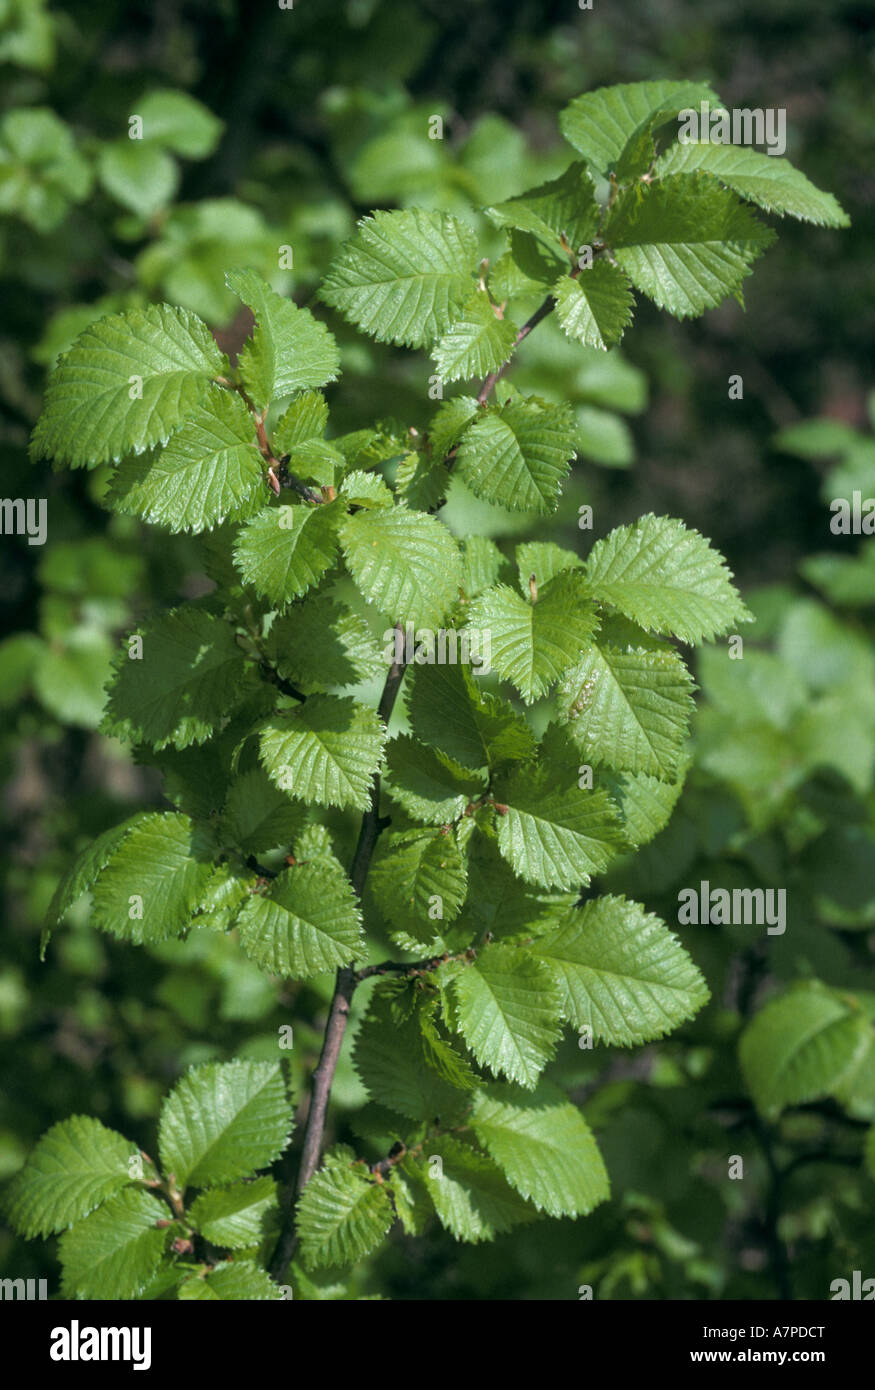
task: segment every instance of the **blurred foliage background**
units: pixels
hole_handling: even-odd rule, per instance
[[[738,662],[721,645],[698,663],[699,703],[689,780],[669,828],[598,887],[622,889],[674,924],[680,887],[699,884],[787,888],[789,925],[783,937],[752,927],[679,927],[714,994],[708,1009],[668,1042],[635,1052],[582,1052],[571,1037],[554,1066],[598,1131],[615,1197],[585,1222],[543,1222],[482,1247],[459,1247],[436,1228],[425,1241],[396,1240],[343,1290],[314,1283],[311,1297],[379,1294],[398,1299],[573,1299],[585,1283],[601,1298],[826,1298],[833,1278],[875,1274],[875,1184],[861,1164],[862,1139],[875,1117],[875,1048],[824,1079],[820,1095],[766,1123],[756,1112],[738,1062],[738,1038],[758,1008],[786,989],[823,989],[875,1019],[875,540],[830,533],[830,498],[875,495],[871,348],[875,297],[871,220],[875,189],[874,11],[860,0],[595,1],[593,10],[535,0],[502,6],[483,0],[302,0],[287,10],[270,3],[0,0],[0,296],[0,410],[6,497],[48,497],[48,544],[2,537],[0,575],[8,633],[0,647],[4,924],[0,949],[0,1178],[13,1173],[44,1129],[71,1113],[92,1113],[150,1149],[159,1100],[186,1065],[209,1058],[276,1055],[278,1025],[293,1022],[292,1082],[299,1097],[316,1056],[331,979],[303,987],[266,980],[229,939],[207,936],[134,950],[91,931],[84,901],[38,964],[39,923],[62,867],[95,834],[144,805],[162,805],[160,783],[97,730],[111,651],[142,616],[204,591],[199,549],[100,508],[104,472],[35,476],[25,451],[48,366],[92,318],[162,298],[197,310],[232,351],[249,329],[222,283],[223,269],[245,262],[306,304],[338,244],[373,206],[433,205],[477,221],[486,255],[494,232],[472,208],[516,193],[565,167],[556,113],[574,95],[603,84],[663,77],[711,80],[728,106],[787,108],[788,157],[850,212],[853,228],[840,233],[790,223],[748,284],[746,311],[730,303],[694,323],[673,324],[643,303],[621,354],[581,353],[548,319],[522,349],[514,383],[574,403],[582,455],[554,519],[499,515],[455,486],[445,515],[460,533],[548,539],[587,550],[577,508],[592,504],[596,536],[649,510],[681,517],[721,548],[757,618]],[[335,428],[422,423],[431,412],[427,360],[357,340],[338,319],[345,375],[329,392]],[[52,1248],[0,1234],[3,1273],[53,1277]],[[345,1050],[335,1089],[335,1137],[367,1149],[350,1121],[363,1096]],[[148,112],[149,140],[128,140],[129,116]],[[728,1155],[744,1156],[744,1180],[727,1180]],[[431,116],[444,118],[444,140],[426,138]],[[356,827],[337,817],[337,835],[349,846]],[[743,376],[743,400],[729,400],[728,380]]]

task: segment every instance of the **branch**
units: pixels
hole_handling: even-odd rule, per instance
[[[331,1088],[344,1036],[353,994],[360,980],[400,969],[394,962],[384,962],[381,966],[367,967],[357,973],[352,965],[338,970],[320,1057],[313,1075],[313,1091],[305,1127],[301,1161],[296,1188],[297,1197],[301,1194],[318,1167]],[[388,822],[380,819],[380,775],[375,773],[368,809],[364,814],[350,868],[350,880],[357,896],[361,897],[379,835]],[[290,1193],[270,1272],[277,1281],[283,1279],[296,1249],[295,1202]],[[406,667],[404,661],[394,662],[389,671],[378,707],[378,716],[388,726]],[[513,346],[513,351],[555,307],[555,299],[550,295],[518,331]],[[485,404],[496,382],[510,364],[514,352],[500,370],[486,376],[477,397],[480,406]],[[441,961],[441,957],[432,961],[399,967],[402,971],[433,968]],[[238,390],[253,412],[258,430],[259,417],[243,388],[223,379],[224,384]],[[454,448],[446,458],[448,465],[457,452]],[[308,500],[319,502],[325,500],[313,494]],[[395,631],[403,633],[403,624],[395,623]],[[575,266],[570,275],[575,278],[580,271]],[[282,468],[270,453],[271,463]],[[262,417],[259,445],[264,433]]]

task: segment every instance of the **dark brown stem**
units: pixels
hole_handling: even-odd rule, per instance
[[[351,1002],[358,980],[353,964],[338,970],[320,1057],[313,1075],[312,1094],[305,1127],[301,1160],[296,1187],[298,1196],[303,1191],[319,1164],[330,1093],[346,1028]],[[358,897],[362,894],[374,849],[382,827],[379,814],[380,780],[378,773],[374,778],[368,809],[364,814],[350,870],[350,879]],[[283,1225],[271,1265],[273,1277],[281,1281],[293,1256],[297,1243],[294,1221],[294,1202],[289,1200]],[[388,673],[378,708],[379,717],[388,726],[405,670],[405,662],[394,662]],[[403,626],[397,623],[396,630],[403,633]]]

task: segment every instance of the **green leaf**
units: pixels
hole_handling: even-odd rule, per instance
[[[114,1196],[61,1237],[58,1254],[62,1265],[62,1294],[67,1298],[106,1300],[133,1298],[142,1290],[157,1271],[167,1240],[167,1229],[158,1229],[156,1222],[167,1219],[169,1209],[153,1197],[139,1190],[128,1190]]]
[[[390,510],[362,511],[348,518],[340,535],[345,562],[358,588],[367,601],[374,604],[390,622],[411,622],[417,627],[436,628],[457,598],[461,577],[461,559],[458,544],[448,530],[435,518],[400,505]]]
[[[223,371],[224,358],[205,325],[194,313],[164,304],[108,316],[88,326],[58,362],[49,379],[43,411],[33,434],[33,457],[52,456],[56,462],[89,467],[164,443],[206,399],[210,379]]]
[[[131,742],[146,743],[158,749],[171,745],[180,748],[206,741],[232,711],[257,689],[258,682],[227,622],[205,610],[189,606],[164,615],[144,627],[141,634],[141,656],[133,658],[128,654],[140,649],[125,644],[110,683],[102,732]]]
[[[343,504],[337,501],[324,504],[284,505],[264,508],[242,528],[234,549],[234,562],[246,582],[254,587],[257,593],[277,605],[284,605],[318,583],[334,563],[337,555],[337,532],[344,513]]]
[[[258,1246],[270,1232],[278,1211],[276,1182],[271,1177],[263,1177],[251,1182],[241,1182],[225,1188],[217,1188],[200,1195],[190,1207],[188,1215],[196,1230],[212,1244],[232,1250]]]
[[[471,1125],[478,1140],[485,1147],[514,1189],[539,1209],[554,1217],[586,1215],[610,1195],[608,1176],[593,1135],[579,1110],[555,1089],[543,1083],[532,1096],[508,1086],[490,1086],[476,1098]]]
[[[273,443],[279,454],[293,454],[296,449],[314,440],[322,440],[328,422],[328,407],[323,396],[318,391],[306,391],[295,398],[280,417],[272,431]]]
[[[875,1124],[868,1131],[865,1142],[865,1164],[870,1177],[875,1178]]]
[[[495,543],[486,537],[474,536],[463,541],[463,567],[462,590],[468,599],[474,598],[497,582],[506,566],[507,562]]]
[[[355,1069],[372,1099],[403,1116],[433,1122],[436,1116],[453,1116],[471,1099],[467,1080],[464,1088],[451,1083],[433,1065],[431,1052],[415,1013],[402,1017],[393,1008],[393,995],[378,986],[371,1000],[366,1017],[356,1037],[353,1052]]]
[[[93,888],[93,921],[98,927],[132,943],[156,942],[181,933],[189,923],[211,874],[213,846],[209,829],[193,824],[187,816],[171,813],[151,813],[134,825],[98,876]]]
[[[151,218],[173,201],[179,185],[179,171],[175,161],[159,146],[144,141],[122,138],[103,145],[98,156],[97,167],[101,184],[111,197],[142,219]]]
[[[350,321],[379,340],[416,348],[426,346],[448,329],[472,291],[476,238],[472,230],[449,214],[413,209],[393,212],[378,211],[358,222],[358,230],[333,261],[319,293],[324,302],[340,311]]]
[[[421,744],[407,735],[401,735],[390,742],[387,753],[386,789],[390,797],[402,807],[412,819],[431,825],[442,825],[459,819],[468,804],[484,792],[482,779],[439,750]]]
[[[398,464],[395,480],[396,491],[399,497],[411,510],[436,511],[446,497],[450,484],[449,472],[439,458],[431,458],[426,454],[409,450]]]
[[[369,1178],[363,1168],[333,1162],[314,1175],[299,1198],[297,1210],[297,1227],[303,1261],[310,1269],[348,1264],[359,1260],[376,1248],[382,1241],[393,1222],[394,1212],[385,1186]]]
[[[590,243],[598,227],[599,211],[592,179],[584,163],[578,161],[573,163],[558,177],[520,195],[485,209],[485,213],[496,226],[507,227],[535,235],[553,245],[565,243],[575,253],[582,244]]]
[[[534,1216],[510,1186],[497,1165],[488,1157],[467,1144],[448,1136],[440,1136],[427,1142],[429,1167],[420,1169],[441,1224],[458,1240],[473,1243],[489,1240]],[[440,1176],[433,1175],[435,1157],[441,1161]]]
[[[737,201],[735,195],[704,174],[676,174],[651,184],[638,183],[617,197],[603,234],[634,287],[652,299],[657,306],[680,318],[693,317],[717,305],[729,295],[739,295],[742,280],[751,273],[751,262],[769,246],[776,236]]]
[[[433,354],[438,374],[444,382],[485,376],[501,367],[510,357],[515,344],[518,327],[509,319],[498,316],[488,294],[476,291],[465,305],[460,316],[435,346]]]
[[[135,112],[142,120],[142,139],[144,143],[154,143],[171,149],[180,156],[191,159],[206,158],[217,146],[224,124],[204,105],[186,92],[173,89],[163,89],[151,92],[138,101]]]
[[[429,424],[427,436],[433,458],[437,460],[444,460],[461,437],[470,423],[478,413],[479,407],[476,398],[471,396],[459,396],[441,403]]]
[[[144,813],[139,813],[128,820],[103,832],[98,836],[76,858],[70,868],[61,878],[54,893],[46,913],[40,945],[41,958],[44,959],[46,949],[54,928],[62,919],[71,905],[91,888],[100,871],[104,868],[131,829],[144,818]]]
[[[863,1013],[815,980],[797,985],[766,1004],[746,1027],[739,1042],[739,1056],[745,1079],[759,1111],[773,1118],[789,1106],[804,1104],[832,1094],[871,1044],[872,1024]]]
[[[255,444],[252,418],[240,398],[216,387],[210,387],[203,406],[197,406],[189,419],[161,452],[128,458],[121,463],[112,480],[107,497],[115,512],[136,516],[174,532],[208,530],[230,518],[249,515],[263,499],[265,466]]]
[[[596,1039],[611,1045],[628,1046],[660,1038],[694,1016],[710,996],[702,976],[674,934],[658,918],[621,896],[605,895],[569,912],[565,921],[555,931],[533,942],[532,953],[548,965],[562,987],[564,1016],[577,1028],[590,1027]]]
[[[173,1175],[180,1189],[190,1186],[208,1188],[248,1176],[260,1168],[267,1168],[286,1148],[293,1118],[279,1064],[249,1061],[234,1061],[226,1063],[207,1063],[190,1069],[164,1101],[159,1122],[159,1147],[163,1173]]]
[[[429,941],[441,932],[440,921],[453,921],[464,902],[467,880],[465,865],[452,832],[445,834],[440,830],[428,829],[382,834],[369,874],[369,886],[381,911],[395,925],[421,941]]]
[[[586,791],[577,787],[576,768],[569,770],[559,784],[546,769],[538,767],[518,771],[495,789],[496,800],[508,806],[506,813],[498,816],[498,844],[501,853],[517,874],[535,885],[572,890],[588,884],[592,874],[602,872],[625,842],[613,803],[602,790]]]
[[[74,1116],[56,1124],[43,1135],[7,1189],[4,1201],[5,1211],[13,1227],[26,1237],[45,1236],[65,1229],[89,1214],[94,1208],[132,1181],[130,1158],[137,1155],[136,1146],[95,1119],[83,1116]]]
[[[557,282],[554,289],[559,320],[566,335],[589,347],[606,350],[620,341],[627,326],[631,323],[634,302],[625,273],[618,267],[600,259],[574,279],[566,275]]]
[[[560,991],[551,973],[526,951],[508,946],[492,945],[480,952],[475,963],[459,971],[451,983],[457,1004],[456,1021],[459,1031],[479,1064],[528,1088],[535,1087],[542,1070],[553,1054],[560,1034]]]
[[[519,297],[543,295],[553,287],[560,275],[568,274],[569,266],[567,256],[548,248],[532,234],[513,230],[510,234],[510,249],[495,262],[488,277],[488,285],[493,298],[499,303]]]
[[[669,147],[656,164],[654,175],[659,178],[700,170],[713,176],[741,197],[766,210],[824,226],[848,227],[850,220],[832,195],[817,188],[786,159],[764,154],[746,146],[678,142]]]
[[[29,107],[8,110],[0,122],[0,214],[15,215],[39,233],[52,233],[65,219],[73,202],[81,202],[91,190],[92,176],[89,163],[78,150],[71,130],[50,109]]]
[[[630,162],[633,154],[643,154],[643,166],[629,172],[642,172],[650,161],[645,145],[642,149],[641,136],[684,109],[699,106],[703,100],[717,106],[719,99],[709,86],[699,83],[657,80],[604,87],[575,98],[560,114],[560,128],[564,136],[596,171],[603,173],[622,168]]]
[[[309,804],[367,809],[373,778],[379,767],[383,755],[384,727],[376,712],[345,697],[314,695],[298,708],[276,716],[263,725],[260,736],[260,756],[268,775],[277,786]]]
[[[482,693],[469,672],[461,665],[423,665],[413,671],[408,711],[413,732],[422,743],[432,745],[467,768],[494,767],[505,761],[526,759],[534,752],[535,738],[524,719],[516,713],[508,702],[494,695]]]
[[[697,531],[689,530],[680,520],[648,514],[629,526],[619,527],[594,545],[584,568],[590,596],[615,606],[621,613],[646,629],[675,636],[690,644],[730,632],[735,625],[752,619],[731,582],[732,577],[722,557]]]
[[[394,506],[393,494],[383,479],[377,475],[360,470],[355,470],[345,476],[340,486],[340,492],[350,505],[367,509],[380,508],[390,508]]]
[[[582,562],[576,553],[552,542],[526,542],[516,546],[515,557],[517,567],[519,587],[525,598],[531,595],[531,581],[533,577],[539,590],[559,574],[572,569],[581,569]]]
[[[332,335],[309,311],[276,293],[262,277],[253,270],[235,269],[225,275],[225,283],[252,311],[257,321],[254,335],[241,352],[238,365],[243,381],[256,404],[263,407],[273,400],[299,390],[316,388],[336,379],[340,362],[339,351]]]
[[[469,886],[465,905],[458,923],[458,931],[467,930],[471,940],[485,940],[488,935],[501,941],[519,939],[528,940],[534,936],[542,935],[562,919],[575,900],[575,894],[536,894],[518,878],[500,854],[493,838],[478,836],[468,851]]]
[[[215,1266],[204,1275],[195,1275],[186,1280],[179,1289],[178,1298],[182,1301],[199,1300],[262,1301],[283,1299],[281,1291],[264,1270],[251,1261],[234,1260]]]
[[[302,806],[274,785],[262,769],[256,768],[237,777],[230,787],[222,816],[220,835],[233,843],[246,855],[289,846],[302,828],[304,813]]]
[[[675,779],[693,707],[691,692],[695,685],[681,657],[672,648],[660,651],[624,648],[605,640],[589,647],[564,678],[559,692],[559,707],[574,741],[591,764],[604,765],[618,771],[640,772]]]
[[[510,510],[549,513],[555,510],[562,484],[576,450],[576,440],[572,413],[566,405],[545,407],[529,400],[515,400],[502,407],[492,408],[479,416],[463,435],[456,458],[456,468],[461,478],[476,496]]]
[[[637,847],[649,843],[667,824],[683,789],[688,763],[680,767],[677,780],[670,781],[640,773],[624,773],[608,778],[608,788],[613,799],[620,809],[625,833],[631,845]]]
[[[586,595],[586,585],[582,575],[565,571],[546,583],[534,603],[525,599],[509,586],[499,585],[476,598],[469,606],[468,629],[490,634],[492,668],[504,679],[511,681],[529,704],[544,695],[591,640],[597,621],[595,610]]]
[[[240,941],[248,956],[266,971],[282,977],[300,979],[347,964],[363,950],[360,916],[353,890],[341,866],[323,862],[296,865],[284,870],[272,882],[267,896],[251,896],[236,920]]]
[[[376,679],[387,670],[365,619],[325,594],[308,597],[273,620],[264,649],[267,659],[283,677],[307,694]]]

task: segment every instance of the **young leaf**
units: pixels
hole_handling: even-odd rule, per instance
[[[264,464],[255,443],[252,418],[239,398],[228,391],[210,386],[203,405],[198,405],[177,434],[158,452],[127,458],[120,465],[109,486],[108,501],[116,512],[136,516],[174,532],[209,530],[227,519],[248,516],[265,499]]]
[[[258,688],[258,680],[247,663],[228,622],[205,610],[189,606],[161,616],[142,628],[140,657],[134,660],[128,652],[136,649],[123,648],[110,684],[102,729],[105,734],[161,749],[171,744],[179,749],[207,740],[226,717]]]
[[[573,739],[588,761],[620,771],[641,772],[673,780],[676,775],[693,705],[691,692],[695,686],[683,660],[674,649],[656,650],[631,649],[600,640],[583,652],[579,662],[565,674],[560,690],[559,707]]]
[[[611,1045],[628,1046],[660,1038],[694,1016],[707,1001],[710,994],[701,975],[674,934],[659,919],[624,897],[605,895],[569,912],[565,921],[555,931],[535,941],[530,951],[549,966],[562,987],[564,1016],[577,1028],[590,1027],[596,1039]]]
[[[543,407],[532,401],[521,400],[482,413],[462,436],[456,459],[457,472],[475,495],[511,510],[549,513],[555,510],[561,484],[568,472],[570,461],[576,452],[576,438],[572,414],[566,406]]]
[[[436,1116],[456,1114],[471,1098],[467,1081],[464,1089],[450,1082],[432,1064],[432,1057],[415,1012],[401,1019],[392,1008],[392,997],[379,987],[371,1001],[367,1015],[356,1037],[353,1052],[355,1069],[372,1099],[403,1116],[433,1122]]]
[[[245,856],[291,845],[303,825],[304,815],[303,807],[274,785],[261,768],[255,768],[237,777],[230,787],[222,816],[220,835],[235,844]]]
[[[297,1213],[297,1228],[300,1239],[302,1258],[309,1269],[348,1264],[361,1259],[380,1244],[393,1222],[393,1208],[385,1186],[369,1179],[364,1168],[332,1163],[315,1174],[299,1198]]]
[[[441,403],[429,425],[427,438],[434,460],[443,461],[462,436],[468,426],[478,413],[479,408],[476,398],[471,396],[459,396]]]
[[[681,794],[689,764],[688,760],[679,767],[677,779],[670,781],[640,773],[624,773],[602,779],[620,811],[626,836],[630,844],[636,847],[649,843],[667,824]]]
[[[70,906],[91,888],[100,871],[104,868],[131,829],[145,818],[145,813],[139,813],[128,820],[103,832],[76,858],[68,871],[60,880],[46,912],[40,944],[41,959],[45,958],[45,952],[55,926],[60,922]]]
[[[458,544],[448,530],[435,518],[400,505],[390,510],[360,511],[345,522],[341,535],[345,562],[358,588],[367,601],[374,604],[391,623],[411,622],[417,627],[436,628],[457,598],[461,576],[461,559]]]
[[[555,978],[526,951],[513,947],[492,945],[480,952],[476,961],[456,974],[451,983],[457,1006],[455,1019],[460,1033],[479,1064],[528,1088],[535,1087],[542,1070],[553,1054],[560,1032],[561,996]]]
[[[759,1111],[773,1118],[789,1106],[807,1103],[832,1094],[871,1044],[872,1024],[863,1012],[815,980],[800,984],[768,1002],[744,1029],[739,1045],[739,1056],[744,1076]]]
[[[699,106],[703,101],[718,105],[720,100],[707,84],[658,80],[604,87],[575,98],[560,114],[560,128],[564,136],[596,171],[606,173],[623,167],[632,153],[641,151],[641,134],[655,129],[656,125],[685,109]],[[645,151],[643,167],[629,172],[643,172],[650,161]]]
[[[367,809],[373,777],[381,763],[385,733],[383,725],[376,712],[349,699],[315,694],[299,707],[274,717],[263,725],[260,736],[260,756],[268,775],[276,785],[308,804]]]
[[[751,273],[751,264],[775,239],[773,231],[762,224],[728,190],[703,174],[676,174],[651,184],[637,183],[618,197],[605,228],[604,236],[634,287],[652,299],[657,306],[680,318],[693,317],[717,305],[728,295],[738,295],[743,279]]]
[[[216,1265],[203,1275],[193,1275],[181,1285],[178,1296],[181,1301],[199,1300],[258,1301],[279,1300],[283,1298],[282,1292],[263,1269],[250,1260],[235,1260]]]
[[[251,1175],[256,1169],[268,1167],[286,1147],[293,1120],[279,1064],[234,1060],[228,1063],[208,1063],[193,1068],[179,1081],[162,1106],[159,1127],[159,1147],[163,1173],[172,1174],[180,1189],[190,1186],[209,1188]]]
[[[140,1190],[127,1190],[114,1196],[63,1235],[60,1240],[59,1255],[63,1270],[62,1289],[64,1297],[96,1300],[129,1299],[141,1292],[157,1270],[167,1241],[168,1231],[157,1227],[157,1222],[167,1218],[169,1209],[155,1198]]]
[[[467,879],[465,865],[452,832],[445,834],[439,828],[384,834],[379,841],[369,876],[369,886],[380,909],[393,924],[421,941],[427,942],[440,932],[440,921],[453,921],[464,902]]]
[[[132,943],[156,942],[181,933],[189,923],[211,874],[213,845],[209,829],[193,824],[187,816],[171,813],[151,813],[135,825],[99,875],[93,887],[94,908],[93,921],[98,927]]]
[[[4,1202],[6,1214],[14,1228],[26,1237],[45,1236],[65,1229],[89,1214],[97,1206],[132,1181],[130,1159],[137,1156],[136,1146],[95,1119],[83,1116],[74,1116],[56,1124],[43,1135],[7,1189]]]
[[[236,919],[240,942],[249,957],[263,969],[280,977],[300,979],[349,963],[364,946],[356,897],[341,866],[320,862],[296,865],[285,870],[273,880],[267,896],[252,895]]]
[[[449,328],[473,289],[473,264],[476,253],[476,237],[471,229],[448,214],[415,209],[392,212],[378,211],[359,221],[356,235],[348,241],[330,267],[319,293],[324,302],[340,311],[350,321],[379,340],[416,348],[426,346]]]
[[[486,214],[496,226],[513,228],[540,238],[552,246],[564,244],[576,253],[580,246],[591,241],[598,227],[599,211],[592,179],[584,163],[576,160],[558,177],[520,195],[485,209]]]
[[[786,159],[764,154],[745,146],[693,142],[683,144],[679,142],[670,146],[657,162],[653,175],[660,178],[700,170],[712,175],[742,198],[768,211],[790,216],[819,225],[834,227],[849,227],[850,220],[832,195],[817,188]]]
[[[461,665],[425,665],[417,668],[413,674],[408,710],[413,732],[422,743],[432,745],[467,768],[495,767],[505,761],[524,760],[534,752],[535,738],[524,719],[516,713],[507,701],[481,691],[468,671]]]
[[[466,1144],[447,1135],[429,1141],[428,1166],[421,1169],[423,1179],[442,1225],[458,1240],[472,1243],[489,1240],[519,1224],[533,1219],[534,1214],[513,1190],[497,1165],[487,1155]],[[440,1175],[431,1173],[435,1157],[441,1161]]]
[[[477,291],[466,304],[460,316],[436,345],[433,352],[437,372],[444,382],[485,376],[501,367],[510,357],[515,344],[517,327],[511,320],[498,315],[488,295]]]
[[[498,845],[502,854],[517,874],[532,884],[571,890],[588,884],[592,874],[602,872],[625,842],[615,808],[605,792],[580,790],[577,783],[576,768],[570,769],[559,783],[541,768],[520,770],[495,788],[496,799],[508,806],[506,813],[498,816]]]
[[[514,1188],[539,1209],[554,1217],[586,1215],[610,1196],[608,1175],[593,1135],[579,1110],[554,1088],[543,1083],[532,1096],[509,1086],[490,1086],[476,1098],[471,1124],[473,1131]]]
[[[690,644],[721,635],[751,617],[734,587],[722,556],[696,531],[687,529],[682,521],[648,514],[630,526],[619,527],[594,545],[585,567],[588,591],[596,600],[613,604],[621,613],[646,629],[675,636]]]
[[[276,1183],[273,1178],[263,1177],[251,1182],[241,1182],[225,1188],[217,1188],[201,1194],[188,1210],[188,1215],[196,1230],[212,1244],[231,1250],[244,1249],[259,1245],[270,1232],[278,1211]]]
[[[401,735],[390,742],[387,753],[386,789],[390,797],[400,805],[412,819],[431,825],[443,825],[459,819],[468,804],[484,792],[484,784],[480,776],[472,773],[438,749],[423,745],[407,735]]]
[[[524,600],[509,586],[499,585],[476,598],[469,607],[468,628],[474,632],[489,632],[492,666],[499,676],[512,682],[528,704],[543,696],[590,642],[598,620],[594,609],[586,595],[586,586],[582,575],[565,571],[550,580],[538,594],[536,602]]]
[[[210,379],[223,372],[224,358],[205,325],[194,313],[164,304],[108,316],[87,327],[58,362],[50,378],[43,410],[33,436],[32,451],[36,458],[49,456],[59,463],[92,467],[165,442],[206,398]]]
[[[559,320],[567,336],[581,342],[584,346],[607,350],[621,340],[624,330],[631,323],[634,301],[626,275],[619,267],[601,260],[596,261],[576,279],[567,275],[558,280],[554,289]]]
[[[226,273],[225,283],[252,311],[256,319],[255,333],[240,353],[239,370],[250,396],[258,406],[263,407],[273,400],[299,390],[316,388],[336,379],[340,363],[339,352],[333,336],[311,313],[275,292],[261,276],[252,270],[237,269]]]
[[[337,532],[344,513],[342,503],[286,505],[264,508],[242,528],[234,549],[234,561],[245,582],[252,585],[258,593],[277,606],[282,606],[318,583],[335,561],[337,553]]]
[[[304,599],[273,620],[264,649],[267,659],[280,675],[307,694],[376,679],[386,668],[366,621],[344,605],[326,595],[320,594]]]

